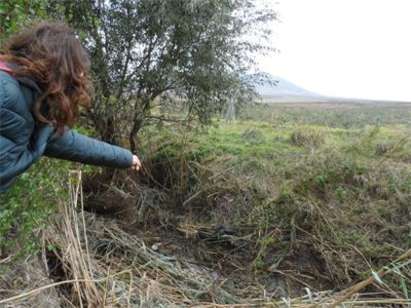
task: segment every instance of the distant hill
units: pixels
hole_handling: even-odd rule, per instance
[[[319,96],[319,95],[302,88],[291,82],[283,78],[279,77],[272,76],[270,81],[268,81],[263,84],[257,86],[256,88],[258,93],[262,96],[273,96],[271,97],[280,96]]]
[[[289,102],[294,101],[298,102],[313,101],[323,101],[327,100],[325,97],[318,94],[305,89],[283,78],[275,76],[269,76],[268,80],[262,84],[258,84],[255,88],[257,92],[265,101],[268,100],[275,102],[277,101],[284,102]]]
[[[268,103],[324,103],[330,102],[337,103],[356,103],[361,104],[372,103],[393,102],[395,101],[380,100],[349,98],[333,97],[321,95],[303,88],[281,77],[270,75],[268,73],[266,82],[258,84],[255,87],[256,92],[261,96],[263,102]],[[394,102],[397,103],[404,103],[409,104],[410,102]]]

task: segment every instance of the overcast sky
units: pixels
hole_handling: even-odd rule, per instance
[[[276,10],[281,21],[274,25],[273,46],[281,51],[276,55],[260,59],[262,69],[275,75],[280,76],[309,90],[327,95],[347,97],[398,100],[411,101],[411,0],[262,0]]]

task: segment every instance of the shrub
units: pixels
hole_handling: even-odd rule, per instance
[[[20,254],[24,254],[29,252],[36,248],[37,241],[35,234],[36,230],[43,227],[48,216],[55,211],[55,206],[59,198],[65,198],[67,195],[63,177],[68,173],[69,163],[60,161],[46,159],[42,159],[27,172],[21,175],[7,192],[2,194],[1,198],[0,219],[0,248],[7,250],[18,244]]]
[[[300,127],[296,129],[295,129],[291,135],[291,143],[294,145],[304,147],[316,148],[325,143],[325,136],[324,131],[318,128],[312,127]]]

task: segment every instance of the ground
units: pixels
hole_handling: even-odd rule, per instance
[[[252,306],[311,303],[336,301],[340,292],[370,277],[375,280],[358,290],[365,295],[356,298],[359,305],[378,298],[379,303],[402,303],[408,299],[411,286],[410,255],[397,262],[397,258],[407,253],[411,247],[411,104],[392,103],[336,104],[330,103],[254,105],[243,110],[236,121],[215,120],[209,127],[196,126],[189,129],[173,124],[146,128],[140,137],[144,172],[140,175],[129,173],[104,173],[99,170],[47,161],[40,162],[60,170],[78,170],[71,173],[71,187],[79,187],[78,171],[83,172],[84,205],[72,190],[71,205],[60,201],[60,212],[50,216],[53,223],[43,230],[43,259],[47,265],[45,278],[57,281],[87,276],[93,282],[76,292],[77,285],[59,287],[53,297],[60,296],[62,307],[68,302],[125,306],[200,306],[237,303]],[[43,170],[35,169],[9,194],[10,216],[18,203],[45,204],[56,200],[49,193],[41,200],[21,194],[22,189],[36,185],[45,191],[52,183],[41,181]],[[86,212],[66,210],[82,203]],[[18,291],[1,292],[1,298],[8,298]],[[61,191],[57,189],[59,200],[63,200],[65,183]],[[69,235],[70,226],[77,226],[77,233]],[[384,276],[379,270],[388,266],[389,272]]]

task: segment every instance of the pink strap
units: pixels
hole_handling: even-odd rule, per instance
[[[11,68],[9,67],[8,67],[7,63],[1,60],[0,61],[0,70],[7,71],[5,72],[11,73],[13,72]]]

